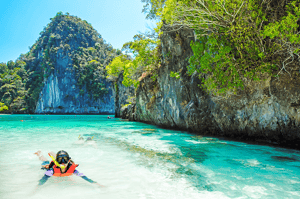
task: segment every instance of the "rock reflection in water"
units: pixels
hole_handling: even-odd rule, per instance
[[[279,161],[300,161],[297,159],[292,157],[280,156],[271,156],[272,159]]]

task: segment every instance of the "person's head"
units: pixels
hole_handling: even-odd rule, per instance
[[[68,165],[68,162],[69,164],[71,158],[67,152],[63,150],[61,150],[57,152],[56,157],[56,161],[60,164],[64,166]]]

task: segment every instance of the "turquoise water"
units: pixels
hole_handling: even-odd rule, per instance
[[[268,146],[253,145],[241,142],[222,140],[216,138],[196,136],[183,131],[177,131],[162,129],[152,125],[118,119],[107,119],[106,115],[0,115],[0,199],[33,198],[40,198],[59,197],[76,199],[87,198],[150,198],[240,198],[300,198],[300,151]],[[78,170],[105,187],[101,188],[76,176],[64,177],[51,177],[46,183],[35,190],[39,181],[43,176],[44,171],[40,169],[41,162],[37,156],[32,153],[41,150],[44,156],[49,160],[47,153],[51,151],[66,150],[70,155],[75,163],[79,164]],[[93,141],[82,141],[78,139],[80,134],[85,140],[91,136]]]

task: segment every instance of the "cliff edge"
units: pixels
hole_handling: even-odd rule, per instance
[[[187,73],[188,58],[193,54],[189,43],[194,39],[194,35],[193,30],[186,28],[182,28],[176,31],[170,31],[165,27],[164,32],[161,38],[162,46],[162,66],[159,68],[157,80],[153,81],[150,77],[143,78],[136,92],[136,105],[130,106],[127,112],[134,113],[136,117],[124,116],[138,121],[145,122],[169,128],[185,130],[204,135],[211,135],[238,138],[245,140],[251,140],[296,148],[300,148],[300,113],[300,87],[300,79],[296,77],[290,77],[288,73],[276,78],[269,78],[261,82],[248,81],[245,90],[241,91],[235,95],[229,95],[227,98],[214,96],[206,93],[200,87],[201,82],[196,71],[191,77]],[[170,76],[171,71],[179,73],[181,77],[178,79]]]

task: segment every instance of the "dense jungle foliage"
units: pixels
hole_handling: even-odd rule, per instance
[[[143,12],[148,13],[146,18],[158,21],[156,31],[160,36],[162,33],[161,28],[163,24],[169,29],[173,27],[178,31],[178,27],[188,27],[195,30],[196,41],[191,43],[191,46],[194,54],[189,61],[188,72],[191,76],[196,70],[203,83],[201,86],[209,93],[216,95],[228,96],[244,89],[246,84],[250,81],[260,81],[262,77],[273,77],[280,78],[280,74],[287,73],[292,79],[299,75],[299,56],[300,38],[299,31],[300,17],[299,0],[141,0],[144,4]],[[156,44],[160,44],[159,37],[153,38],[142,38],[137,42],[136,40],[126,47],[137,53],[132,61],[139,59],[139,68],[145,69],[149,66],[154,69],[151,73],[155,75],[155,71],[160,65],[158,48],[149,50],[148,46],[143,44],[151,39]],[[140,70],[136,76],[136,70],[132,70],[126,73],[130,77],[140,76],[140,78],[135,78],[134,82],[141,79],[147,75]],[[116,62],[108,66],[121,69],[125,62],[119,60],[119,66]],[[171,72],[170,76],[179,79],[181,74]],[[152,59],[156,60],[149,64],[147,61]]]
[[[33,112],[45,78],[55,72],[59,73],[55,67],[56,61],[59,55],[70,56],[73,64],[70,68],[76,75],[81,95],[87,90],[93,98],[100,98],[107,91],[100,79],[105,77],[115,81],[117,77],[123,70],[124,79],[122,83],[126,86],[138,86],[140,81],[148,75],[156,82],[157,71],[161,64],[161,53],[160,38],[162,25],[171,27],[185,26],[194,29],[196,41],[191,44],[194,55],[189,59],[190,64],[187,69],[190,75],[197,72],[203,83],[202,87],[208,92],[216,95],[233,94],[244,89],[246,84],[251,80],[260,81],[262,76],[275,77],[279,79],[281,74],[286,73],[292,78],[299,76],[299,56],[300,32],[299,23],[300,13],[299,6],[300,0],[140,0],[145,3],[143,11],[148,14],[146,18],[158,21],[155,34],[139,34],[133,37],[133,41],[125,43],[122,50],[126,51],[126,55],[106,44],[99,34],[87,22],[68,14],[63,15],[60,11],[42,31],[40,37],[25,55],[21,55],[15,62],[1,63],[0,96],[0,111]],[[171,73],[171,76],[180,79],[180,74]]]
[[[17,60],[16,62],[11,61],[7,62],[7,64],[4,63],[0,63],[0,112],[6,112],[10,111],[25,112],[27,107],[26,100],[27,90],[26,92],[25,86],[28,80],[28,74],[26,68],[25,70],[26,63],[23,61]]]
[[[159,48],[160,40],[151,38],[141,34],[139,34],[134,36],[134,41],[128,42],[124,44],[122,50],[126,52],[126,55],[121,55],[113,59],[113,60],[106,68],[108,74],[107,78],[115,80],[122,71],[123,73],[123,85],[127,86],[134,86],[136,89],[141,80],[146,76],[151,75],[151,76],[155,82],[157,76],[156,72],[158,67],[160,67],[160,56]],[[133,57],[130,56],[132,53]]]
[[[299,30],[299,19],[300,15],[299,4],[300,0],[141,0],[145,3],[144,10],[148,14],[146,18],[159,20],[158,27],[158,33],[164,21],[170,27],[186,26],[195,30],[196,42],[190,43],[195,56],[190,57],[189,75],[197,71],[203,83],[202,87],[209,92],[218,95],[227,93],[235,93],[239,90],[243,90],[246,83],[250,80],[261,81],[261,76],[264,75],[280,78],[280,74],[284,72],[289,74],[291,78],[299,75],[299,47],[300,41]]]
[[[107,91],[103,82],[106,76],[105,66],[116,56],[121,55],[121,51],[113,49],[113,47],[105,42],[99,33],[88,23],[80,18],[59,12],[43,30],[35,44],[31,47],[29,52],[20,56],[15,62],[10,61],[6,64],[1,62],[0,69],[1,78],[0,81],[0,111],[7,112],[30,113],[34,112],[41,90],[44,84],[44,80],[52,74],[59,74],[60,72],[56,66],[58,57],[66,57],[72,60],[68,69],[74,72],[77,80],[77,85],[80,90],[80,94],[89,93],[90,98],[97,99],[101,98]]]

